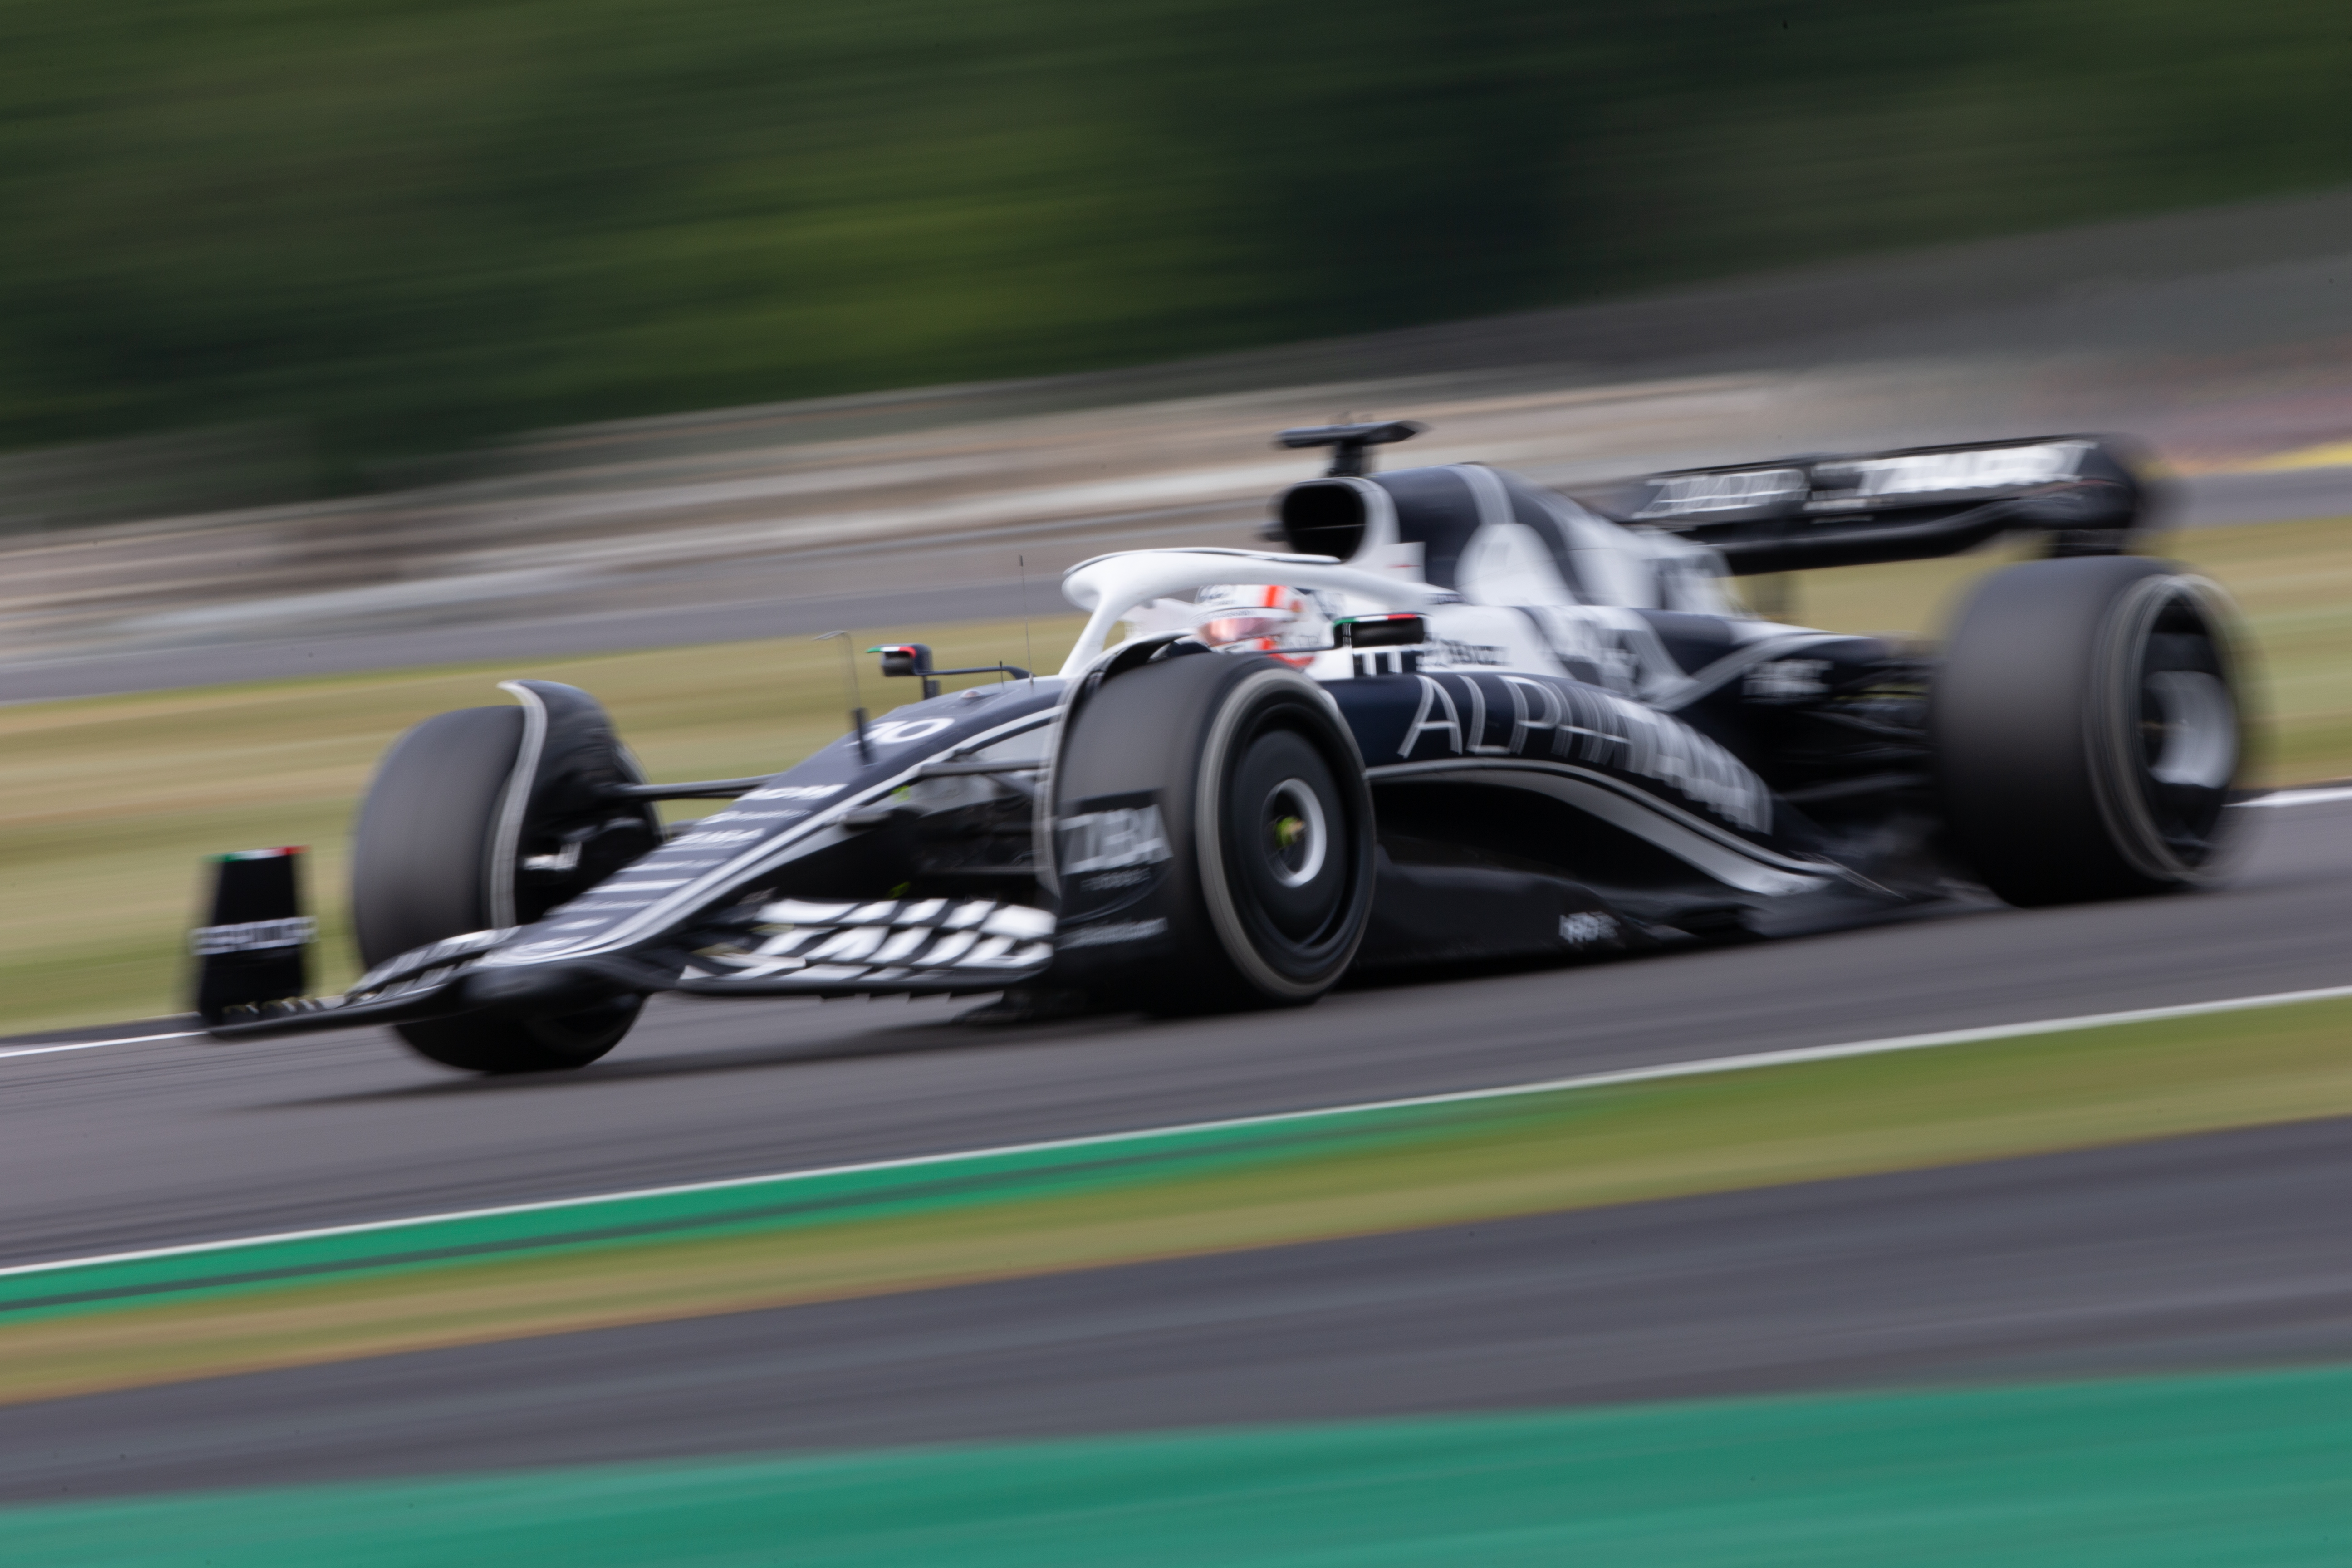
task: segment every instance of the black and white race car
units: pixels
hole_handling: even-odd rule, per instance
[[[1367,450],[1418,430],[1397,422],[1285,432],[1283,445],[1335,448],[1329,470],[1277,499],[1271,550],[1143,549],[1086,561],[1063,584],[1089,620],[1059,673],[935,671],[919,646],[882,649],[886,672],[922,681],[924,694],[770,778],[646,784],[593,697],[547,681],[507,682],[517,703],[444,712],[403,735],[383,761],[358,817],[351,877],[356,936],[369,972],[340,998],[285,998],[225,970],[210,977],[207,1021],[221,1038],[380,1022],[438,1063],[492,1073],[581,1066],[613,1047],[652,993],[746,996],[1003,993],[1007,1010],[1078,1005],[1178,1011],[1304,1004],[1358,973],[1568,959],[1676,942],[1821,929],[1958,894],[2037,904],[2189,889],[2219,875],[2243,736],[2227,607],[2210,583],[2135,553],[2144,489],[2111,442],[2056,437],[1659,474],[1587,504],[1475,463],[1368,473]],[[1753,617],[1727,597],[1725,575],[1943,555],[2021,531],[2044,541],[2044,556],[1984,577],[1938,652]],[[724,809],[665,831],[655,801],[723,798]],[[941,693],[940,676],[974,672],[994,682]]]

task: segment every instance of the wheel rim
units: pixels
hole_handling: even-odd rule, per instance
[[[1272,877],[1285,888],[1300,888],[1311,883],[1325,864],[1328,849],[1327,816],[1315,792],[1305,781],[1295,777],[1278,783],[1267,799],[1262,844]]]
[[[2121,658],[2108,667],[2115,671],[2112,742],[2102,788],[2120,848],[2142,874],[2170,882],[2203,880],[2216,865],[2226,806],[2242,756],[2242,715],[2233,693],[2223,618],[2209,585],[2190,577],[2150,578],[2118,607],[2110,629]]]
[[[1334,825],[1346,815],[1331,769],[1310,740],[1297,731],[1276,723],[1259,727],[1241,748],[1228,787],[1229,854],[1234,887],[1256,948],[1286,967],[1306,963],[1345,919],[1350,879],[1332,848]]]
[[[1231,694],[1202,752],[1196,820],[1208,913],[1225,952],[1255,991],[1269,998],[1305,1001],[1322,993],[1344,972],[1365,930],[1372,868],[1369,795],[1361,783],[1361,764],[1320,690],[1289,669],[1271,668],[1256,672]]]
[[[2234,773],[2237,759],[2237,713],[2227,688],[2217,676],[2203,670],[2160,670],[2147,674],[2142,684],[2141,725],[2147,770],[2158,784],[2204,789],[2223,788]]]

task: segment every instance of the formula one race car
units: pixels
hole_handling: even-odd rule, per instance
[[[947,693],[922,647],[882,648],[886,672],[922,681],[923,695],[770,778],[648,784],[591,696],[551,682],[507,682],[518,704],[453,710],[410,730],[384,757],[358,817],[352,868],[354,928],[368,973],[336,999],[206,991],[208,1021],[221,1038],[378,1022],[438,1063],[491,1073],[580,1066],[613,1047],[652,993],[746,996],[1003,993],[1006,1008],[1087,1005],[1177,1012],[1303,1004],[1362,971],[1540,962],[1708,939],[1816,930],[1973,889],[2028,906],[2192,888],[2219,874],[2242,732],[2227,608],[2211,584],[2132,553],[2144,489],[2110,441],[2055,437],[1660,474],[1589,505],[1475,463],[1368,474],[1367,451],[1420,429],[1395,422],[1286,432],[1284,446],[1336,449],[1329,471],[1277,499],[1274,550],[1123,551],[1072,568],[1064,591],[1091,618],[1056,676],[993,666],[996,682]],[[1943,555],[2021,530],[2042,539],[2045,555],[1981,580],[1940,653],[1751,617],[1725,595],[1724,575]],[[656,800],[724,798],[725,809],[665,830]]]

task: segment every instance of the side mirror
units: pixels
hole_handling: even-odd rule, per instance
[[[925,644],[884,645],[866,651],[880,655],[883,676],[920,678],[923,696],[927,700],[940,695],[940,677],[996,673],[1020,679],[1031,679],[1029,670],[1003,664],[941,670],[933,668],[931,649]]]
[[[927,645],[910,644],[882,646],[866,651],[880,655],[882,674],[886,677],[927,678],[932,674],[931,650]]]
[[[1427,642],[1427,621],[1423,616],[1412,613],[1398,613],[1390,615],[1347,617],[1336,621],[1332,629],[1336,647],[1359,649],[1420,647]]]

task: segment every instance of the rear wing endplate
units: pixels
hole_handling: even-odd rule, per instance
[[[1717,551],[1734,575],[1931,558],[1957,553],[2015,531],[2045,534],[2050,554],[2121,554],[2141,525],[2150,494],[2127,442],[2105,437],[2065,436],[1908,449],[1855,456],[1815,457],[1652,475],[1588,500],[1619,522],[1659,527]]]

